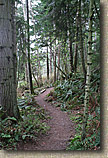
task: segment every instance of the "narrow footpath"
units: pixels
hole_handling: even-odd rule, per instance
[[[38,138],[37,142],[35,142],[31,144],[25,144],[24,149],[25,150],[47,150],[45,151],[52,150],[66,150],[67,146],[68,146],[70,137],[73,138],[75,134],[75,129],[74,125],[70,120],[68,114],[65,112],[60,110],[60,108],[54,107],[56,106],[50,104],[45,101],[44,100],[45,96],[50,93],[50,91],[54,88],[48,88],[45,92],[37,96],[36,99],[37,103],[46,110],[47,110],[51,119],[48,120],[48,125],[50,126],[50,130],[46,133],[48,134],[43,136],[39,138]]]

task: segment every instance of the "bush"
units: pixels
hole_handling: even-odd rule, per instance
[[[76,136],[71,140],[70,145],[67,149],[68,150],[96,150],[100,148],[100,103],[100,76],[97,70],[91,77],[90,94],[88,110],[88,118],[86,136],[86,138],[83,143],[81,140],[82,129],[83,117],[84,98],[84,86],[85,88],[84,79],[80,74],[74,75],[70,79],[56,82],[55,84],[56,86],[53,93],[49,94],[59,102],[61,103],[61,110],[68,110],[70,114],[71,119],[76,123],[76,130],[77,136]],[[72,115],[74,114],[70,113],[74,110],[77,110],[78,114],[77,116],[75,113],[73,117]]]
[[[35,141],[38,136],[38,135],[46,133],[46,132],[49,128],[46,123],[46,119],[48,119],[49,118],[43,109],[38,105],[36,105],[36,102],[34,102],[32,97],[27,100],[22,99],[22,103],[21,100],[21,98],[19,104],[20,114],[22,118],[22,120],[17,121],[16,118],[12,117],[5,118],[5,119],[0,121],[0,147],[1,149],[12,150],[14,149],[15,151],[17,148],[17,146],[18,142],[23,141],[35,139]],[[33,106],[35,103],[36,107]]]

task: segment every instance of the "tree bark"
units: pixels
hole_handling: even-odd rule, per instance
[[[34,94],[34,92],[32,80],[31,66],[30,55],[30,38],[29,25],[29,9],[28,0],[26,0],[27,14],[27,37],[28,35],[27,40],[28,44],[27,42],[28,46],[28,62],[29,76],[30,88],[31,94]]]
[[[62,56],[63,54],[63,62],[65,73],[69,74],[68,73],[68,72],[67,59],[67,55],[66,48],[67,50],[66,45],[67,41],[66,40],[67,34],[65,34],[65,38],[63,42],[63,50],[64,48],[63,52]]]
[[[0,107],[1,105],[3,112],[4,110],[4,117],[10,116],[18,119],[20,118],[19,111],[17,105],[17,101],[16,82],[16,46],[15,41],[16,43],[15,29],[15,25],[14,16],[15,12],[14,3],[10,3],[12,2],[9,0],[0,0],[0,75],[1,73],[0,80]]]
[[[58,50],[58,67],[60,67],[60,45],[59,43]],[[57,68],[57,80],[59,80],[60,72],[59,68],[58,70]]]
[[[28,63],[26,61],[25,66],[25,80],[29,86],[29,78],[28,67]]]
[[[39,86],[39,87],[43,85],[42,80],[41,68],[39,56],[39,52],[37,48],[36,53],[37,51],[37,65],[38,63],[37,70],[37,74],[39,75],[37,75]],[[30,7],[31,11],[32,21],[34,25],[34,29],[35,41],[35,42],[37,46],[36,39],[37,41],[36,32],[35,23],[32,12],[32,3],[30,1]]]
[[[23,41],[23,42],[25,46],[25,50],[24,48],[26,58],[25,69],[25,80],[29,86],[29,74],[28,61],[28,54],[26,45],[27,43],[27,31],[25,28],[25,36],[23,35],[24,36]],[[27,15],[26,17],[27,12],[26,14],[26,9],[24,3],[23,4],[23,9],[24,19],[26,22],[27,19]],[[23,30],[22,31],[23,33]]]
[[[53,55],[53,60],[54,72],[54,82],[56,82],[56,40],[55,42],[55,47]]]
[[[75,42],[76,42],[75,45],[75,51],[74,64],[74,70],[76,74],[77,69],[78,55],[78,13],[77,11],[76,20],[76,35],[75,39],[76,37]]]
[[[83,45],[82,32],[82,26],[81,13],[81,0],[79,0],[79,25],[80,39],[80,53],[82,62],[82,66],[84,77],[85,83],[86,81],[86,71],[84,58]]]
[[[47,79],[49,82],[49,63],[48,50],[48,46],[47,48]]]
[[[72,38],[70,37],[69,45],[69,49],[70,59],[70,64],[71,72],[73,72],[73,57],[72,44]],[[71,37],[71,34],[70,35]]]
[[[68,75],[59,67],[56,65],[55,65],[59,70],[65,77],[67,79],[68,79]]]
[[[88,117],[88,109],[89,101],[90,89],[90,85],[91,71],[91,67],[92,63],[91,59],[92,51],[92,31],[93,15],[93,8],[94,0],[90,0],[90,4],[89,15],[89,28],[88,43],[88,47],[87,62],[87,69],[86,80],[85,91],[84,106],[84,112],[83,123],[82,138],[82,142],[86,137],[86,129]]]
[[[50,40],[50,78],[52,78],[52,45]]]

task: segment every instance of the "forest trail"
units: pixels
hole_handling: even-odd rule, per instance
[[[45,92],[36,97],[37,103],[49,112],[49,114],[51,117],[51,118],[48,123],[49,127],[50,125],[50,130],[48,132],[47,136],[44,136],[38,143],[36,148],[38,149],[36,150],[65,150],[69,142],[70,137],[74,136],[75,132],[74,125],[69,119],[69,117],[66,112],[61,111],[60,108],[55,107],[45,101],[44,100],[45,96],[50,93],[50,91],[54,88],[48,88]]]
[[[49,119],[48,124],[50,127],[50,129],[47,134],[40,138],[39,139],[36,144],[32,146],[32,150],[65,150],[69,142],[70,137],[74,137],[75,132],[75,128],[73,123],[70,121],[69,117],[66,112],[61,111],[60,108],[55,107],[45,101],[44,100],[45,96],[50,93],[50,91],[54,88],[48,88],[45,92],[37,96],[36,99],[37,103],[41,106],[46,110],[48,111],[50,116],[51,116],[51,119]]]
[[[45,151],[52,150],[58,150],[58,151],[62,150],[66,150],[67,147],[69,143],[70,137],[73,138],[75,134],[75,127],[73,123],[71,122],[67,113],[60,110],[60,108],[54,106],[44,100],[46,95],[50,93],[51,90],[53,90],[53,88],[48,88],[45,92],[37,96],[36,99],[37,103],[46,110],[48,111],[48,115],[52,118],[50,119],[48,119],[48,126],[50,126],[50,130],[48,130],[47,134],[43,135],[38,138],[37,138],[36,142],[30,142],[23,144],[23,150],[47,150]]]

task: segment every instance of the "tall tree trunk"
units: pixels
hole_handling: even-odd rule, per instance
[[[30,58],[30,38],[29,25],[29,11],[28,0],[26,0],[27,14],[27,33],[28,37],[27,40],[28,44],[27,42],[28,46],[28,63],[29,75],[30,89],[32,95],[34,92],[32,80],[31,66],[31,65],[30,61],[31,63]]]
[[[92,48],[92,31],[93,15],[93,8],[94,0],[90,0],[90,4],[89,15],[89,28],[88,43],[88,47],[87,62],[87,71],[86,80],[85,91],[84,106],[84,111],[83,124],[82,139],[83,141],[86,137],[86,129],[88,117],[88,108],[89,102],[90,86],[91,70],[92,60],[91,62]]]
[[[77,71],[77,67],[78,57],[78,13],[77,11],[76,20],[76,34],[75,39],[76,37],[75,42],[76,42],[75,45],[75,51],[74,64],[74,71],[76,72]]]
[[[56,82],[56,40],[55,42],[55,46],[53,56],[53,61],[54,73],[54,82]]]
[[[87,65],[87,37],[85,37],[84,48],[84,54],[85,60],[84,58],[85,62],[85,68]]]
[[[73,23],[73,19],[74,18],[70,17],[70,12],[71,14],[69,2],[68,0],[67,11],[67,22],[68,20],[67,24],[69,29],[68,33],[69,39],[69,47],[68,45],[69,49],[69,55],[70,65],[70,69],[72,73],[73,71],[73,57],[72,44],[72,33]],[[71,19],[70,20],[70,18],[71,18]]]
[[[29,86],[29,74],[28,61],[28,54],[27,47],[25,47],[24,51],[25,51],[26,58],[25,69],[25,80]],[[26,21],[27,20],[27,16],[25,15],[27,14],[26,11],[27,13],[25,6],[23,2],[23,8],[24,20]],[[25,41],[23,41],[26,46],[27,43],[27,30],[25,28],[25,38],[23,40]],[[23,30],[22,31],[23,33]]]
[[[67,50],[66,46],[67,40],[66,42],[67,33],[66,33],[64,38],[65,38],[63,42],[63,50],[64,48],[63,55],[63,61],[65,73],[69,74],[68,73],[68,69],[67,62],[67,55],[66,48]]]
[[[79,0],[79,25],[80,39],[80,53],[82,61],[82,66],[84,75],[85,83],[86,81],[86,71],[84,58],[83,45],[82,32],[82,26],[81,13],[81,0]]]
[[[32,72],[32,74],[38,87],[40,86],[37,79],[36,80],[36,75],[33,73],[36,71],[33,70],[33,66],[31,66]]]
[[[54,52],[54,82],[56,82],[56,52]]]
[[[37,70],[37,77],[40,88],[43,84],[42,79],[41,68],[39,56],[39,51],[37,49],[37,61],[38,65]]]
[[[29,83],[29,79],[28,68],[28,62],[26,62],[25,65],[25,81],[28,83]],[[28,85],[29,85],[30,84],[28,84]]]
[[[50,78],[52,78],[52,45],[50,41]]]
[[[16,76],[17,68],[17,63],[16,48],[16,28],[15,13],[15,1],[11,1],[11,16],[12,22],[11,20],[12,32],[12,49],[13,59],[13,63],[14,69],[13,70],[14,74],[13,78],[14,76],[14,84],[13,82],[14,86],[13,92],[14,94],[13,100],[14,98],[14,103],[16,106],[14,107],[15,109],[14,108],[15,112],[13,113],[16,113],[16,117],[17,119],[20,118],[19,110],[17,106],[17,75]]]
[[[49,80],[49,63],[48,50],[48,45],[47,47],[47,80]]]
[[[13,19],[14,17],[15,12],[14,3],[10,3],[12,2],[9,0],[0,0],[0,75],[1,73],[0,80],[0,107],[1,105],[3,112],[4,110],[4,117],[11,116],[12,116],[18,119],[20,118],[19,111],[17,105],[17,101],[16,84],[16,47],[15,40],[16,42],[15,29],[15,19]],[[12,6],[12,11],[11,9]],[[13,61],[14,59],[15,61]]]
[[[73,72],[73,57],[72,44],[72,38],[70,37],[69,45],[69,49],[70,61],[71,72]],[[71,34],[70,35],[71,37]]]
[[[38,69],[36,70],[38,70],[37,74],[39,74],[37,76],[39,84],[39,86],[42,86],[43,82],[42,84],[42,79],[41,68],[39,56],[39,52],[37,48],[36,53],[37,51],[37,61],[38,67],[37,65]],[[30,3],[30,8],[31,12],[30,12],[32,17],[32,21],[34,25],[34,29],[35,41],[36,46],[37,45],[36,41],[37,41],[36,33],[35,22],[33,17],[32,8],[32,0]]]
[[[63,72],[64,70],[65,72],[64,68],[63,55],[63,51],[62,51],[60,55],[61,63],[60,61],[60,66]],[[62,44],[62,48],[63,50],[63,45]]]
[[[61,47],[59,43],[58,50],[58,67],[60,67],[60,47]],[[59,68],[58,70],[57,68],[57,80],[59,80],[60,72]]]

